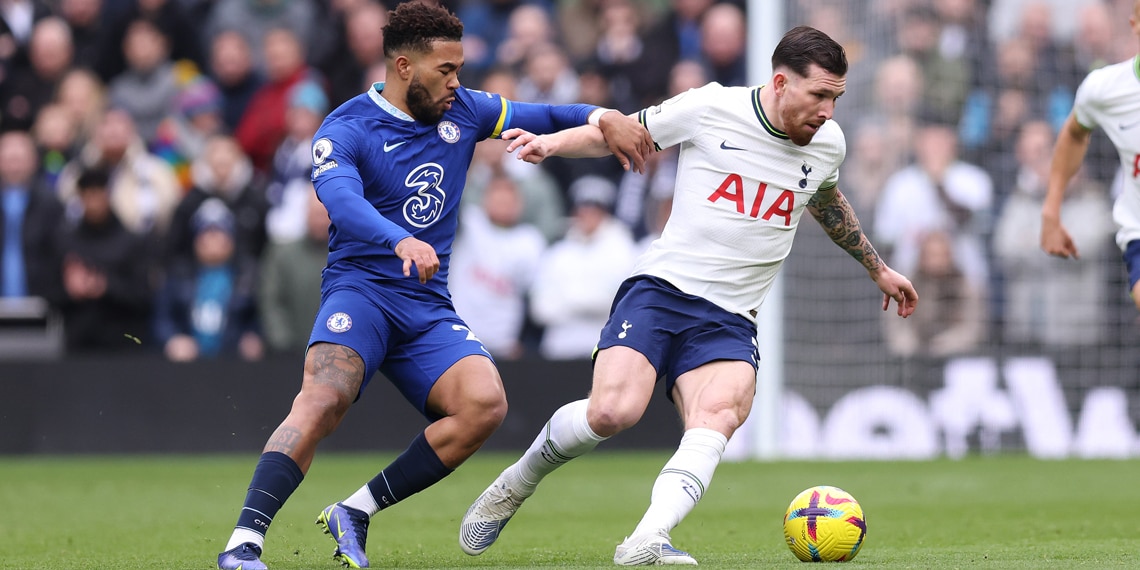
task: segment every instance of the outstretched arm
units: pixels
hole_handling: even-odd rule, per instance
[[[598,118],[599,126],[586,125],[539,136],[521,129],[512,129],[502,132],[501,139],[511,141],[506,150],[509,153],[518,150],[517,159],[536,164],[553,155],[570,158],[592,158],[614,154],[626,170],[643,171],[645,159],[654,148],[652,140],[648,132],[635,118],[615,112],[604,112]]]
[[[1076,120],[1075,115],[1071,113],[1060,130],[1054,150],[1047,187],[1047,191],[1042,210],[1041,247],[1048,254],[1065,258],[1079,258],[1079,253],[1070,235],[1061,223],[1060,214],[1066,188],[1079,169],[1087,152],[1091,137],[1091,132]]]
[[[918,299],[917,293],[909,280],[886,265],[861,229],[860,224],[850,204],[837,187],[817,191],[807,204],[807,209],[822,227],[834,243],[842,248],[863,265],[883,293],[883,310],[888,310],[891,298],[897,302],[897,314],[905,318],[914,312]]]

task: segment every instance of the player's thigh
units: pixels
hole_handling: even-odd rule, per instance
[[[685,429],[700,428],[713,429],[729,437],[744,421],[750,413],[756,389],[756,370],[751,363],[739,360],[717,360],[697,367],[679,376],[674,385],[674,400],[682,417]]]
[[[430,420],[434,421],[457,412],[457,406],[469,397],[491,398],[502,391],[501,382],[490,355],[481,342],[453,312],[440,310],[428,319],[410,323],[423,332],[390,349],[380,369],[386,378],[403,394],[406,399]],[[434,396],[434,389],[441,379],[446,382]],[[470,387],[455,384],[471,381]]]
[[[658,376],[656,369],[642,353],[628,346],[616,345],[599,351],[595,361],[591,391],[589,396],[588,415],[604,424],[614,424],[619,429],[624,429],[639,419],[645,410],[652,395]]]
[[[386,340],[392,335],[392,322],[388,315],[380,309],[376,298],[364,291],[346,287],[328,292],[323,296],[310,337],[308,350],[306,354],[306,378],[312,369],[315,382],[324,382],[338,374],[347,373],[350,355],[336,351],[330,347],[343,347],[360,359],[361,369],[351,371],[360,375],[354,399],[358,397],[378,369],[386,354]],[[313,351],[323,343],[329,345]]]
[[[434,384],[427,397],[426,408],[439,416],[452,416],[468,414],[479,415],[505,413],[506,403],[506,396],[499,373],[492,360],[484,355],[469,355],[463,357],[446,370]]]

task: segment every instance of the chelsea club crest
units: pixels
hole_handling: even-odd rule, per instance
[[[461,135],[459,127],[454,122],[444,120],[440,122],[437,127],[437,131],[442,140],[448,143],[455,143],[459,141]]]
[[[342,333],[348,331],[352,325],[352,319],[347,313],[341,312],[336,312],[327,319],[326,324],[327,328],[332,332],[337,333]]]

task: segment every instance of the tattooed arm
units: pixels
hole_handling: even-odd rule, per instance
[[[831,240],[862,264],[883,293],[883,310],[887,310],[891,299],[895,299],[898,306],[898,315],[904,318],[912,314],[917,304],[918,298],[913,286],[907,278],[888,267],[883,261],[863,231],[851,205],[837,187],[818,190],[807,204],[807,209],[823,228]]]

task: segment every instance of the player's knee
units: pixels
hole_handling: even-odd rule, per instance
[[[592,403],[587,412],[587,420],[592,430],[598,435],[604,437],[610,437],[636,424],[641,418],[642,410],[605,403]]]
[[[335,426],[343,417],[352,403],[336,390],[330,389],[315,388],[302,390],[294,402],[294,408],[300,409],[305,416],[310,418],[315,424],[325,426]]]
[[[469,411],[465,416],[466,431],[475,439],[484,440],[492,434],[502,423],[506,415],[508,407],[505,395],[500,391],[483,393],[472,399],[467,407]]]

